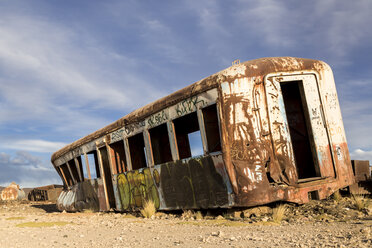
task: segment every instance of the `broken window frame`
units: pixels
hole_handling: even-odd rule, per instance
[[[203,152],[202,152],[201,156],[205,155],[204,154],[205,145],[203,141],[203,135],[204,129],[203,131],[200,125],[201,120],[200,117],[200,112],[199,114],[197,113],[201,111],[193,111],[191,112],[186,114],[172,120],[172,121],[174,128],[174,132],[177,150],[179,159],[187,159],[200,156],[200,155],[194,156],[193,157],[192,151],[192,147],[190,143],[189,136],[190,133],[193,133],[199,131],[201,140],[202,148]],[[192,116],[193,114],[196,118],[196,122],[197,124],[198,130],[192,132],[188,132],[179,134],[180,136],[177,137],[177,129],[175,121],[180,121],[180,119],[185,118],[193,118]],[[180,145],[182,141],[180,141],[181,136],[182,134],[185,138],[184,144],[186,148],[187,145],[188,147],[188,151],[187,151],[181,156],[180,149],[179,145]],[[186,150],[182,148],[184,152]],[[193,121],[195,120],[190,120]]]
[[[113,175],[120,174],[129,171],[128,166],[127,157],[127,153],[125,147],[125,140],[123,139],[118,139],[120,140],[116,140],[108,145],[109,152],[109,156],[111,163],[112,176]],[[121,150],[117,151],[119,150],[117,149],[123,149]]]
[[[139,132],[137,132],[125,138],[125,148],[127,156],[127,161],[129,161],[130,167],[130,170],[136,170],[148,167],[151,167],[153,164],[151,148],[149,144],[149,135],[147,130],[143,130]],[[132,144],[133,147],[131,149],[131,142],[134,138],[135,137],[140,139],[141,135],[142,137],[144,146],[141,145],[141,151],[143,148],[144,157],[145,161],[140,162],[143,163],[141,167],[137,168],[133,168],[133,157],[137,154],[132,152],[134,152],[134,145]],[[128,159],[129,156],[129,160]]]
[[[101,172],[97,150],[95,149],[96,150],[92,150],[86,153],[87,157],[86,160],[88,165],[90,169],[91,167],[92,163],[89,162],[89,158],[91,157],[91,161],[94,161],[94,170],[95,174],[92,175],[92,171],[90,170],[90,179],[98,179],[102,177]],[[91,155],[94,156],[92,157],[91,156]],[[94,175],[96,176],[93,176]]]
[[[157,165],[157,164],[161,164],[173,161],[172,148],[169,130],[168,123],[169,122],[166,122],[153,127],[152,127],[148,129],[149,139],[149,144],[151,152],[152,159],[154,164]],[[154,149],[154,142],[156,142],[163,143],[161,142],[165,140],[167,140],[167,144],[168,146],[164,149],[169,149],[169,154],[166,156],[170,156],[170,159],[164,159],[162,156],[163,152],[162,151],[163,148],[159,149],[158,152],[159,153],[155,158]],[[158,135],[158,133],[156,129],[162,128],[165,127],[165,132],[163,135]],[[159,159],[161,161],[156,161]],[[161,146],[160,144],[159,147]]]
[[[84,169],[83,172],[82,177],[83,175],[84,180],[87,179],[89,179],[90,181],[91,177],[90,168],[88,158],[86,153],[84,153],[79,156],[81,162],[81,166],[82,168],[85,167],[85,171]],[[84,172],[86,172],[87,178],[85,178],[85,174]]]
[[[66,184],[69,188],[70,187],[74,185],[74,181],[71,175],[71,173],[68,167],[67,163],[64,163],[59,166],[59,168],[60,168],[66,182]]]
[[[201,131],[203,145],[204,155],[211,154],[218,154],[222,153],[222,141],[221,137],[222,137],[221,133],[220,116],[220,110],[219,103],[218,105],[216,101],[215,103],[210,104],[201,108],[198,108],[198,112],[199,124]],[[216,119],[217,123],[218,135],[220,150],[216,151],[210,151],[210,144],[208,140],[208,134],[206,122],[207,121],[205,112],[207,108],[213,108],[211,107],[215,106],[216,114],[217,118]]]

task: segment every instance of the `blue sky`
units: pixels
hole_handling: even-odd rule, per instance
[[[0,0],[0,186],[15,181],[25,187],[61,183],[50,162],[51,154],[65,145],[114,121],[135,109],[183,87],[230,66],[233,60],[245,61],[262,57],[290,56],[319,59],[325,61],[333,68],[350,151],[353,159],[372,159],[372,113],[371,109],[372,73],[372,0],[358,0],[278,1],[274,0],[246,1],[82,1],[36,1]]]

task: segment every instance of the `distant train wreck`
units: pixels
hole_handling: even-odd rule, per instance
[[[153,200],[159,210],[247,207],[278,201],[304,203],[312,199],[324,199],[338,189],[353,184],[354,178],[332,71],[326,63],[315,60],[286,57],[259,59],[236,64],[226,69],[133,112],[111,124],[67,146],[53,154],[52,163],[65,185],[57,203],[60,210],[79,211],[83,209],[129,211],[141,208],[146,200]],[[193,141],[196,136],[201,141],[202,155],[195,156]]]

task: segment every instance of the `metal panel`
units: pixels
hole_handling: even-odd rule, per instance
[[[290,185],[294,185],[296,182],[298,177],[297,175],[294,156],[293,151],[286,114],[283,97],[281,92],[280,83],[276,77],[270,77],[265,80],[265,88],[266,92],[267,106],[269,117],[269,123],[273,145],[274,147],[274,153],[276,156],[280,166],[285,174],[280,176],[283,181]]]

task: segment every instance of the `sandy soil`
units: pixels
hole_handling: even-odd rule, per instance
[[[209,215],[200,220],[196,220],[192,217],[184,215],[160,214],[150,219],[112,212],[108,213],[62,213],[57,211],[54,204],[48,203],[0,203],[0,247],[143,247],[257,247],[372,247],[372,219],[370,211],[357,211],[349,207],[350,201],[345,200],[342,204],[334,205],[333,201],[324,202],[316,201],[302,206],[288,205],[286,216],[280,224],[272,222],[266,208],[244,212],[237,212],[215,217]]]

